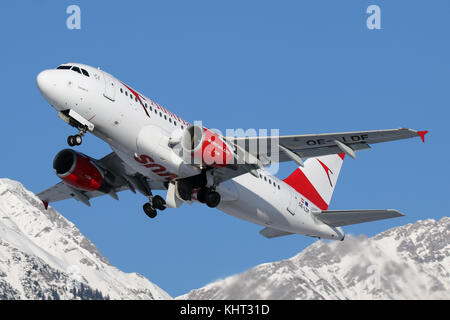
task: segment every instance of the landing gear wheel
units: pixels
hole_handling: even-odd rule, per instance
[[[82,136],[80,135],[76,135],[74,136],[70,136],[67,138],[67,142],[70,147],[81,145],[82,141]]]
[[[68,145],[72,147],[76,145],[75,144],[74,137],[73,136],[69,136],[67,139],[67,141]]]
[[[188,183],[178,183],[177,185],[178,193],[181,199],[186,201],[190,201],[191,200],[192,188]]]
[[[75,145],[81,145],[82,141],[82,136],[78,134],[73,137],[75,139],[73,139],[75,143]]]
[[[220,203],[221,197],[219,193],[215,191],[209,191],[206,195],[206,202],[207,206],[213,208],[217,206]]]
[[[208,189],[204,187],[203,187],[198,191],[197,196],[197,200],[201,203],[206,203],[206,196],[208,192]]]
[[[156,209],[149,203],[145,203],[143,206],[143,209],[145,213],[148,217],[152,218],[152,219],[156,217],[157,213]]]
[[[166,203],[165,201],[161,196],[157,195],[153,197],[152,201],[153,207],[159,210],[165,210],[166,208]]]

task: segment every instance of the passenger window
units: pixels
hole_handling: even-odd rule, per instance
[[[176,120],[175,122],[174,120],[174,125],[177,126]]]
[[[161,112],[159,113],[160,117],[162,117],[162,113]]]
[[[125,95],[128,96],[128,92],[126,91],[125,90]]]
[[[270,179],[268,180],[269,184],[271,184],[271,180]]]
[[[182,124],[181,127],[182,131],[184,128],[184,126]]]
[[[278,185],[278,190],[280,190],[280,185]]]
[[[167,116],[165,115],[164,114],[164,119],[167,120]]]
[[[267,179],[264,175],[264,180],[267,181]]]
[[[153,110],[155,111],[155,114],[159,114],[158,113],[157,109]]]
[[[130,98],[133,99],[133,97],[131,93],[130,94]]]
[[[120,87],[120,92],[123,93],[123,89],[121,88]]]
[[[138,100],[136,96],[135,98],[135,102],[138,102]]]
[[[71,68],[73,69],[72,70],[81,74],[80,68],[79,68],[75,66]]]
[[[89,74],[86,70],[82,69],[81,68],[82,73],[86,76],[89,77]]]
[[[172,119],[170,118],[169,117],[169,122],[172,123]]]

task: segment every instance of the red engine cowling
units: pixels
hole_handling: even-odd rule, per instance
[[[233,153],[219,135],[208,129],[194,125],[185,129],[185,131],[182,136],[181,142],[183,149],[187,151],[193,161],[194,164],[216,167],[223,167],[233,162]]]
[[[67,184],[77,189],[84,191],[96,191],[96,190],[107,193],[109,188],[107,183],[105,181],[103,171],[95,165],[93,161],[87,156],[70,149],[64,149],[57,154],[53,162],[53,167],[58,177],[62,179]]]

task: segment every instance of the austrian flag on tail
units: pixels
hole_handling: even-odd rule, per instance
[[[284,181],[298,192],[304,196],[322,210],[327,210],[329,206],[333,193],[345,156],[345,154],[340,154],[330,155],[313,158],[309,158],[304,164],[304,167],[299,167],[287,178]]]

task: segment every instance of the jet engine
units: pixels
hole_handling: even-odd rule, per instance
[[[192,164],[209,166],[218,168],[226,166],[233,162],[233,155],[232,151],[220,136],[216,133],[208,129],[195,125],[193,125],[186,128],[183,133],[181,139],[181,145],[183,149],[191,159],[186,159],[186,155],[182,155],[185,160],[190,160]]]
[[[105,181],[105,172],[95,164],[95,162],[89,157],[83,154],[70,149],[64,149],[55,156],[53,163],[53,167],[58,177],[62,179],[67,184],[79,190],[86,191],[100,191],[106,193],[108,193],[111,189],[110,185]]]

